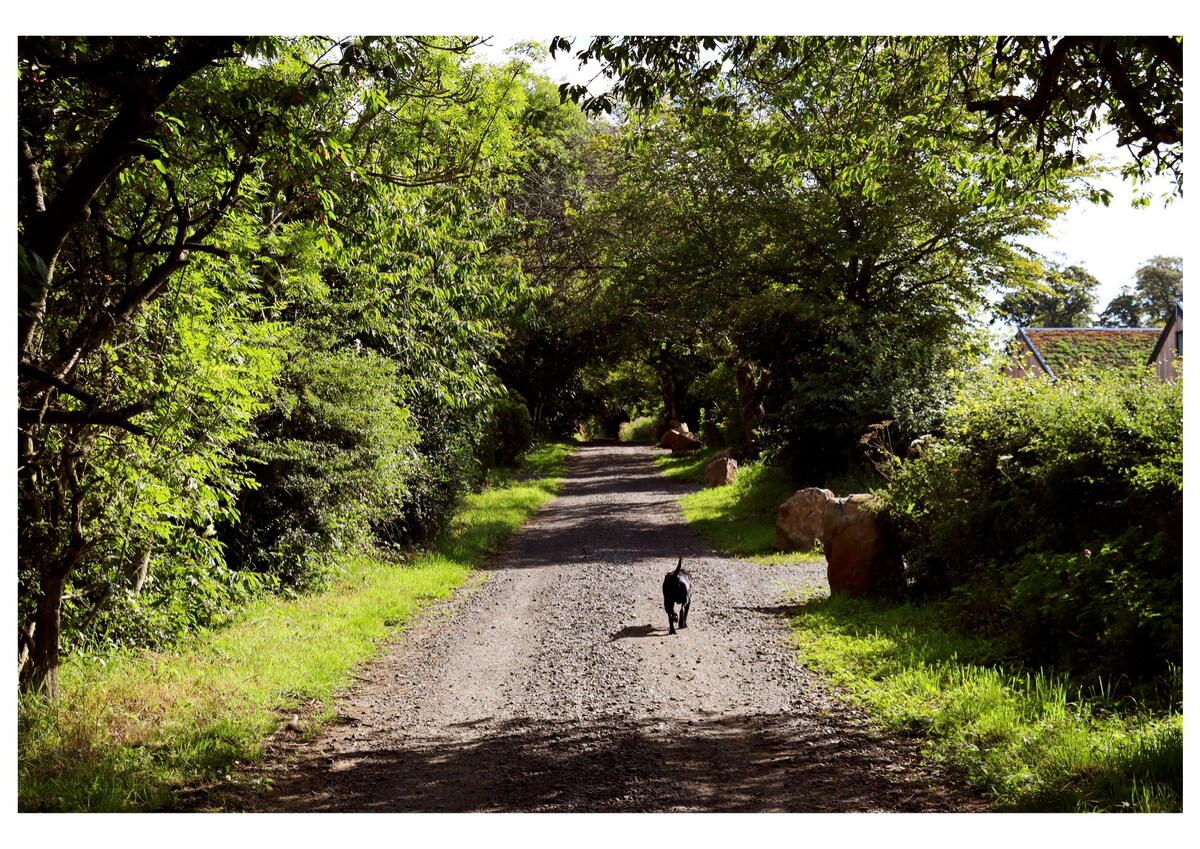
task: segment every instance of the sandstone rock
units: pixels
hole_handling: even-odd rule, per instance
[[[659,443],[661,447],[668,449],[674,452],[691,451],[697,450],[702,447],[702,442],[692,434],[676,429],[672,429],[664,433]]]
[[[831,591],[855,597],[884,594],[900,584],[902,575],[899,560],[889,548],[877,518],[867,507],[876,498],[868,494],[857,494],[839,498],[827,489],[809,488],[797,492],[781,506],[777,516],[775,546],[777,550],[811,550],[817,539],[821,539],[828,564],[828,578]]]
[[[705,467],[705,486],[709,488],[731,484],[737,478],[738,462],[732,458],[716,456]]]

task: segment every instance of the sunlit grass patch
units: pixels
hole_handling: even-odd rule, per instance
[[[676,453],[664,451],[655,457],[655,463],[661,473],[666,477],[673,480],[704,483],[704,467],[716,453],[716,449],[704,449],[704,450]]]
[[[702,489],[683,497],[680,502],[685,519],[719,552],[766,563],[790,563],[821,560],[821,553],[783,553],[774,551],[775,525],[779,506],[795,492],[780,469],[760,463],[748,463],[739,467],[737,479],[731,485]],[[656,460],[664,475],[677,479],[703,482],[703,468],[714,452],[705,452],[699,456],[691,454],[662,457]]]
[[[1182,706],[1167,711],[1112,705],[1101,696],[1090,696],[1063,676],[1040,672],[1017,671],[997,662],[987,642],[943,629],[940,607],[862,602],[838,597],[806,601],[791,623],[800,661],[823,672],[888,727],[919,734],[927,740],[927,754],[990,795],[998,809],[1031,811],[1180,810],[1182,805]]]

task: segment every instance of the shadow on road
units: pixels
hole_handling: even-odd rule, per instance
[[[259,801],[277,810],[384,812],[586,811],[613,812],[692,810],[735,812],[817,812],[962,810],[962,797],[943,801],[924,776],[910,771],[909,761],[865,731],[814,725],[786,714],[760,714],[690,720],[642,720],[638,725],[618,716],[583,723],[573,720],[547,722],[519,719],[478,727],[479,737],[449,745],[435,737],[343,752],[333,769],[325,757],[311,757],[297,762],[291,772],[276,780],[274,792]]]
[[[642,447],[624,445],[624,450],[590,450],[585,444],[568,459],[569,472],[555,500],[543,508],[536,521],[526,525],[501,556],[490,559],[484,567],[491,570],[522,569],[595,561],[636,562],[652,551],[662,558],[664,573],[670,569],[678,556],[689,556],[706,550],[701,540],[685,523],[662,523],[662,514],[678,512],[678,496],[695,489],[698,485],[671,481],[660,475]],[[628,496],[635,493],[641,496],[632,500]]]
[[[652,625],[639,625],[637,626],[628,626],[619,630],[611,635],[609,641],[612,642],[620,639],[639,638],[665,634],[667,630],[666,628],[657,628]]]

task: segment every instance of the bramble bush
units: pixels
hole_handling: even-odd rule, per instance
[[[947,413],[944,437],[927,440],[923,450],[902,461],[893,458],[884,469],[890,481],[880,493],[899,528],[911,587],[920,594],[951,597],[963,625],[997,638],[1021,661],[1088,674],[1145,678],[1182,659],[1182,381],[1163,383],[1148,371],[1111,373],[1084,380],[1018,380],[989,375],[966,389]]]

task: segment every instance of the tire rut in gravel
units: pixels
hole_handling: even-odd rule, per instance
[[[587,444],[573,454],[559,496],[535,515],[456,597],[424,614],[385,654],[360,672],[357,685],[339,705],[339,720],[313,740],[279,739],[267,770],[274,788],[244,803],[256,810],[434,812],[515,811],[983,811],[981,800],[945,783],[919,763],[912,742],[882,736],[835,698],[818,677],[796,664],[782,615],[792,597],[826,587],[823,565],[765,566],[715,556],[683,521],[677,499],[694,487],[671,482],[656,473],[653,448]],[[681,555],[696,584],[688,628],[668,637],[660,582]]]

